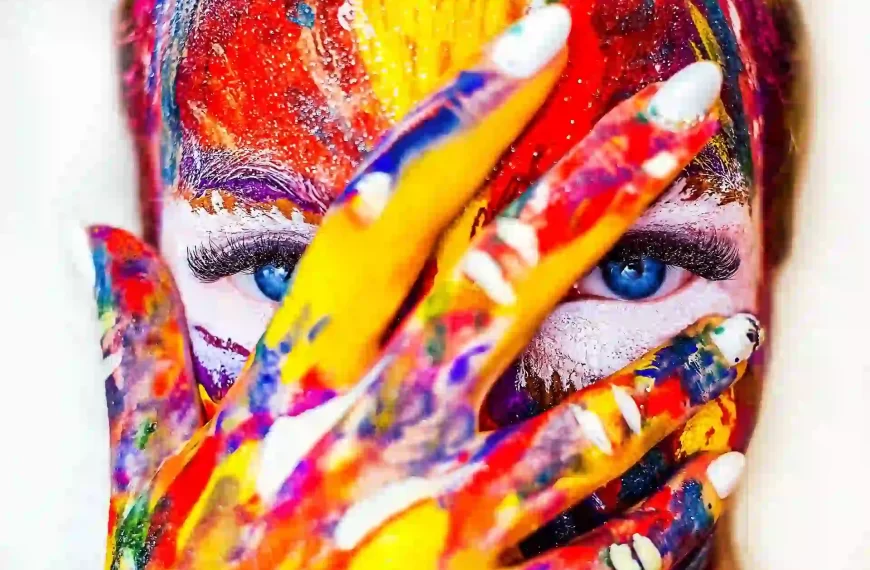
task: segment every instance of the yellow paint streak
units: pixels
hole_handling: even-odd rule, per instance
[[[521,15],[527,5],[528,0],[491,0],[487,2],[463,0],[443,0],[437,3],[430,0],[359,0],[353,26],[363,63],[368,71],[373,90],[389,115],[395,120],[405,115],[411,107],[442,84],[455,72],[458,64],[466,63],[485,44]]]
[[[245,504],[255,495],[255,479],[249,475],[257,472],[258,452],[260,448],[259,442],[246,442],[226,459],[220,462],[213,472],[205,488],[179,531],[177,541],[177,548],[179,553],[184,552],[195,530],[206,513],[206,508],[217,485],[222,479],[229,477],[235,479],[239,485],[235,504]]]
[[[439,268],[456,266],[468,247],[471,240],[471,233],[476,219],[481,211],[488,203],[486,198],[477,197],[468,204],[462,213],[446,231],[438,246],[436,257]],[[443,280],[448,277],[447,272],[439,272],[435,276],[436,281]]]
[[[355,553],[347,570],[405,570],[413,568],[437,568],[444,549],[449,527],[449,514],[434,501],[427,501],[414,507],[385,525]]]
[[[729,440],[735,427],[737,414],[733,388],[722,395],[718,400],[711,402],[706,405],[690,419],[680,437],[680,446],[677,452],[679,461],[702,451],[721,452],[730,451]]]

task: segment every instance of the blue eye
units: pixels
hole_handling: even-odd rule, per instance
[[[272,264],[268,264],[257,268],[253,274],[254,280],[260,292],[268,298],[276,302],[281,300],[287,291],[291,275],[291,271],[286,267]]]
[[[600,266],[602,277],[605,284],[615,295],[627,300],[637,300],[652,296],[661,288],[665,280],[667,272],[667,265],[656,259],[644,256],[639,258],[628,260],[606,260]]]

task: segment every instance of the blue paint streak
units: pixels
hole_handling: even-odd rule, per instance
[[[382,146],[377,149],[371,162],[362,172],[349,183],[345,191],[335,200],[335,204],[344,203],[356,194],[356,185],[361,178],[369,174],[378,172],[389,174],[394,180],[406,164],[421,153],[459,130],[463,123],[457,111],[467,106],[462,102],[484,88],[490,80],[490,75],[467,71],[461,73],[454,82],[412,112],[399,129],[406,128],[405,132],[397,132],[386,137]]]
[[[449,379],[450,383],[457,383],[466,379],[470,369],[470,359],[475,356],[485,353],[490,349],[490,345],[485,345],[473,348],[464,354],[460,355],[453,363],[449,371]]]
[[[308,332],[308,341],[313,342],[323,331],[330,322],[330,316],[325,316],[316,322]]]
[[[296,14],[288,17],[290,21],[305,28],[311,29],[314,27],[315,15],[313,9],[304,2],[301,1],[296,4]]]

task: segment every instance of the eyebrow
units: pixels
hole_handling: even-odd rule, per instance
[[[187,144],[182,151],[180,170],[181,179],[193,192],[193,198],[201,197],[210,190],[219,190],[230,193],[243,200],[260,203],[266,203],[280,199],[288,199],[301,209],[315,213],[325,213],[332,198],[329,188],[272,160],[266,152],[222,150],[202,150]]]
[[[706,196],[713,196],[721,207],[734,202],[743,205],[751,204],[753,196],[753,189],[750,180],[738,159],[730,154],[724,158],[718,154],[712,145],[708,145],[695,158],[686,169],[686,185],[683,195],[684,200],[693,201]]]
[[[738,248],[731,239],[718,233],[684,228],[672,229],[647,229],[631,230],[624,235],[610,252],[606,255],[605,259],[631,260],[646,257],[654,258],[668,265],[680,267],[710,281],[723,281],[731,278],[740,267],[741,261]]]

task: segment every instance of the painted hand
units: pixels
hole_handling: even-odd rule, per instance
[[[523,347],[564,292],[601,257],[712,136],[718,124],[710,110],[717,98],[721,75],[712,63],[694,64],[664,84],[654,84],[617,106],[556,166],[475,236],[467,252],[431,284],[417,278],[439,235],[472,196],[504,150],[542,103],[565,63],[564,42],[570,23],[565,9],[555,6],[536,11],[497,39],[474,63],[412,112],[377,148],[332,208],[298,267],[290,289],[234,387],[221,402],[201,401],[190,366],[182,307],[170,275],[154,252],[123,231],[100,227],[91,230],[100,317],[105,325],[104,350],[119,362],[106,382],[111,427],[113,482],[107,566],[113,568],[501,568],[671,568],[707,538],[743,466],[741,454],[703,454],[688,460],[663,486],[677,453],[662,451],[661,442],[681,429],[698,410],[724,393],[743,373],[762,333],[754,317],[708,317],[619,373],[571,395],[550,411],[515,426],[488,431],[479,410],[494,380]],[[608,521],[565,546],[528,559],[530,535],[590,495],[596,498],[586,520],[589,527]],[[635,493],[606,493],[626,472],[655,460],[661,465]],[[420,295],[406,312],[409,295]]]

